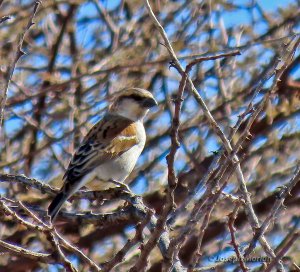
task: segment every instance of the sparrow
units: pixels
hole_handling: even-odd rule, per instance
[[[84,186],[88,186],[89,183],[107,183],[112,180],[121,183],[125,180],[132,171],[144,147],[146,139],[146,135],[143,123],[143,119],[151,108],[157,105],[157,101],[149,91],[138,88],[128,88],[117,93],[102,120],[95,124],[84,138],[81,144],[73,156],[65,173],[63,179],[63,185],[60,191],[55,197],[48,208],[48,214],[52,222],[53,221],[64,203],[69,198],[78,190]],[[94,188],[95,184],[90,187]]]

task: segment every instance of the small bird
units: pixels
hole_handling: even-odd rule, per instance
[[[63,178],[64,183],[60,191],[55,197],[47,209],[52,222],[57,215],[63,203],[82,187],[91,183],[107,183],[112,180],[121,183],[126,179],[133,169],[145,145],[146,137],[143,120],[150,108],[156,106],[157,102],[149,91],[138,88],[128,88],[117,93],[105,116],[95,125],[90,130],[73,156]]]

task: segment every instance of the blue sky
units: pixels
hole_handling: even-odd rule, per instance
[[[222,15],[226,25],[231,25],[235,27],[238,27],[244,24],[250,25],[251,18],[247,12],[240,10],[241,11],[226,12]],[[82,47],[89,48],[92,46],[90,37],[96,28],[99,27],[97,22],[91,22],[88,28],[78,28],[77,39],[79,43]],[[258,1],[264,11],[275,11],[280,7],[284,7],[295,2],[292,0],[277,0],[275,1],[269,0]],[[15,116],[5,121],[5,130],[9,135],[14,133],[17,129],[21,127],[24,121],[20,118]],[[97,16],[97,11],[92,3],[88,3],[82,5],[77,13],[77,19],[88,16],[88,17]],[[207,152],[215,151],[219,148],[218,139],[213,135],[206,139],[205,143]],[[37,167],[32,176],[41,179],[45,179],[45,177],[42,170],[47,169],[47,159],[39,161],[39,167]],[[208,99],[212,98],[217,94],[214,88],[208,86],[201,90],[201,95]],[[138,193],[143,193],[147,188],[145,178],[141,177],[133,189]],[[101,1],[108,10],[116,7],[122,1],[113,0],[108,1]],[[38,56],[34,56],[34,65],[38,67],[47,63],[47,60]],[[70,59],[63,56],[59,56],[58,63],[62,64],[66,64],[70,63]],[[170,80],[168,84],[170,89],[176,89],[179,83],[175,80]],[[266,53],[260,61],[263,63],[267,63],[270,56],[267,51]],[[184,161],[177,160],[176,165],[177,169],[181,169],[185,165]],[[289,123],[284,130],[282,126],[278,126],[278,130],[282,133],[291,128]],[[34,75],[25,79],[31,84],[37,79]],[[265,25],[259,25],[256,31],[263,33],[265,30]],[[99,116],[94,116],[89,122],[93,123],[99,120]],[[165,148],[169,143],[169,139],[162,143],[162,147]],[[57,143],[54,147],[58,154],[61,150]],[[239,1],[233,1],[236,5],[247,2],[243,0]],[[265,139],[257,139],[257,145],[262,144]],[[139,163],[142,163],[149,158],[146,157],[141,157]],[[100,109],[104,105],[99,102],[95,111]],[[223,255],[232,254],[231,248],[228,252],[225,249]],[[166,115],[163,120],[169,124],[169,117]],[[26,104],[26,108],[31,109],[31,103]],[[69,74],[65,74],[61,77],[69,78]],[[90,85],[94,83],[94,79],[91,79],[89,83]],[[265,87],[269,86],[272,81],[268,81]],[[13,95],[9,91],[8,96]],[[24,108],[20,109],[16,108],[16,110],[24,110]],[[168,30],[172,33],[172,28]],[[165,160],[161,162],[165,165]],[[72,261],[76,262],[76,257]],[[56,272],[56,267],[52,269]],[[299,129],[299,120],[297,126]],[[15,72],[19,72],[17,68]],[[40,82],[36,82],[37,86]],[[206,64],[211,66],[211,63]],[[248,3],[253,2],[249,0]]]
[[[242,10],[238,11],[232,12],[226,12],[222,14],[226,25],[231,25],[237,27],[244,24],[249,25],[251,19],[248,13]],[[78,27],[77,39],[80,45],[87,48],[91,46],[91,36],[96,28],[99,27],[97,22],[91,22],[88,27],[83,28]],[[295,2],[291,0],[282,1],[278,0],[274,1],[269,0],[257,1],[265,11],[276,11],[280,7],[284,7]],[[76,15],[77,19],[84,17],[92,17],[98,14],[93,3],[88,3],[81,5]],[[18,117],[13,117],[5,122],[5,129],[8,134],[12,134],[25,122]],[[207,141],[206,145],[208,152],[214,151],[219,148],[216,137],[212,136]],[[205,89],[201,90],[201,94],[208,99],[217,95],[215,90],[206,85]],[[35,55],[29,57],[34,57],[34,65],[37,67],[47,64],[47,59]],[[116,7],[122,1],[115,0],[109,1],[101,1],[108,10]],[[57,62],[66,65],[70,62],[70,59],[60,55]],[[171,89],[176,89],[178,82],[173,81],[171,80],[168,84]],[[27,78],[28,84],[31,85],[36,79],[35,75]],[[260,61],[268,63],[269,55],[266,53]],[[248,3],[246,1],[242,0],[240,1],[231,1],[236,5]],[[262,24],[259,29],[255,29],[259,32],[263,33],[265,30]],[[93,124],[98,116],[89,121]],[[62,77],[69,78],[68,74],[62,75]],[[91,84],[94,84],[94,79],[91,79]],[[209,62],[205,65],[212,65]],[[98,107],[102,107],[101,102]],[[28,109],[30,109],[30,105],[28,103]],[[37,174],[36,178],[39,178],[39,174]],[[12,95],[9,91],[8,96]],[[35,85],[40,84],[37,81]],[[168,30],[172,32],[172,28]],[[15,72],[19,72],[17,68]],[[248,1],[250,4],[252,1]]]

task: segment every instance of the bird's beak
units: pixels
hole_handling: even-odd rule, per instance
[[[153,98],[147,98],[143,100],[143,106],[147,108],[151,108],[158,105],[157,101]]]

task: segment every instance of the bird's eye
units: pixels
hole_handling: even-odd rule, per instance
[[[124,97],[125,98],[131,99],[137,102],[139,102],[143,100],[144,98],[138,95],[132,94],[132,95]]]
[[[135,94],[132,98],[131,96],[132,99],[138,102],[142,101],[144,98],[140,96],[136,95]]]

